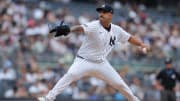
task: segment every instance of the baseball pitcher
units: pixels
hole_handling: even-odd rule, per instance
[[[77,25],[70,28],[68,25],[64,25],[63,23],[52,28],[51,28],[50,32],[54,32],[56,33],[55,37],[57,37],[63,35],[67,35],[71,32],[78,33],[84,33],[85,35],[85,39],[82,44],[79,50],[73,63],[66,74],[60,79],[57,83],[49,92],[45,97],[40,97],[39,96],[38,101],[53,101],[55,100],[57,95],[59,94],[65,89],[74,81],[76,81],[81,78],[85,76],[93,76],[100,79],[104,80],[107,84],[111,85],[112,87],[116,89],[128,99],[128,101],[140,101],[132,92],[130,89],[120,76],[110,64],[107,60],[106,57],[110,52],[115,45],[120,42],[128,42],[134,45],[138,46],[142,48],[142,52],[147,52],[150,48],[142,42],[122,29],[120,26],[115,25],[111,23],[113,14],[113,9],[111,6],[107,5],[101,5],[103,6],[97,8],[96,11],[97,11],[99,15],[99,19],[86,24],[81,25]]]

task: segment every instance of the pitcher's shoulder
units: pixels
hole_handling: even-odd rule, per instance
[[[99,21],[98,20],[94,20],[90,22],[92,25],[98,26],[99,25]]]
[[[118,30],[118,28],[122,29],[122,27],[118,25],[111,23],[113,24],[111,24],[113,28],[117,28]]]
[[[92,26],[97,26],[98,25],[98,21],[96,20],[90,22],[83,24],[83,25],[87,27]]]

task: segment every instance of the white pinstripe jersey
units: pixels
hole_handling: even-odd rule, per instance
[[[77,54],[82,57],[91,60],[105,60],[107,55],[108,55],[114,46],[115,45],[119,42],[127,42],[130,36],[130,34],[125,31],[120,27],[116,25],[112,24],[111,23],[111,27],[110,31],[108,31],[100,24],[99,20],[96,20],[89,23],[80,26],[82,26],[83,27],[85,35],[85,40],[83,41],[81,46]]]

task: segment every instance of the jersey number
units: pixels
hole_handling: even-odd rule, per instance
[[[115,45],[115,43],[116,37],[114,36],[112,37],[111,35],[109,43],[110,46]]]

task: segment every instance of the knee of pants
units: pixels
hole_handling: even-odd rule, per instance
[[[68,80],[74,81],[78,79],[80,77],[76,74],[72,73],[67,73],[64,75],[64,79],[65,78]]]

